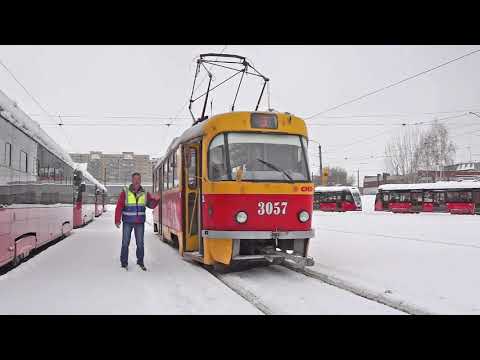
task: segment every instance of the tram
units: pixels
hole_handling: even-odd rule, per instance
[[[349,186],[317,186],[314,191],[314,209],[323,211],[332,212],[362,211],[362,205],[360,193],[358,188]]]
[[[180,254],[208,265],[222,264],[229,265],[243,261],[262,260],[279,263],[285,259],[308,266],[313,263],[313,259],[307,257],[309,241],[315,234],[311,226],[314,187],[310,175],[307,157],[307,130],[304,121],[299,117],[286,113],[232,112],[214,116],[190,128],[172,142],[163,158],[159,160],[153,170],[154,192],[161,192],[161,203],[154,211],[154,227],[163,239],[173,242],[178,246]]]
[[[202,54],[198,60],[189,107],[193,120],[192,126],[170,144],[165,154],[153,168],[153,191],[161,194],[160,204],[153,212],[154,229],[164,240],[178,247],[180,255],[218,269],[233,269],[238,265],[254,262],[266,264],[279,264],[287,262],[294,266],[302,267],[313,265],[313,259],[308,256],[309,240],[315,236],[311,220],[313,208],[313,185],[309,169],[307,152],[308,138],[305,121],[297,116],[272,110],[262,111],[258,110],[264,90],[269,80],[255,69],[245,57],[229,54]],[[210,92],[240,73],[241,77],[230,112],[209,116],[205,114]],[[250,78],[263,79],[263,86],[254,111],[235,111],[235,103],[245,74],[249,74]],[[205,69],[209,77],[208,88],[204,94],[194,99],[196,80],[201,69]],[[211,70],[216,66],[235,71],[235,74],[211,88],[213,76]],[[193,102],[205,96],[201,117],[196,118],[192,111]]]
[[[464,180],[466,181],[446,181],[434,183],[404,184],[388,184],[380,186],[376,195],[375,206],[375,211],[390,211],[396,213],[440,212],[455,214],[480,214],[480,181]]]
[[[74,174],[74,178],[75,192],[74,199],[73,220],[74,228],[83,227],[95,219],[93,218],[100,216],[103,212],[104,197],[107,189],[84,168],[77,164]]]
[[[38,124],[25,113],[10,99],[0,90],[0,266],[9,265],[16,266],[32,252],[44,245],[69,234],[73,227],[73,200],[74,186],[73,182],[75,165],[68,154],[43,131]]]

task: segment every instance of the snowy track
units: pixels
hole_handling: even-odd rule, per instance
[[[294,314],[300,315],[317,314],[331,315],[354,314],[405,314],[400,311],[328,284],[313,277],[294,271],[282,266],[273,265],[266,267],[260,267],[244,271],[225,274],[213,274],[222,282],[256,307],[265,314],[281,315]]]

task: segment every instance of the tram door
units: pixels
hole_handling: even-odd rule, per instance
[[[446,205],[446,196],[444,191],[434,191],[433,194],[433,211],[436,212],[446,212],[448,211]]]
[[[201,255],[203,252],[202,244],[199,244],[199,220],[201,179],[200,172],[200,143],[192,143],[184,145],[184,182],[185,200],[184,247],[184,251],[199,251]]]
[[[411,193],[411,210],[414,212],[420,212],[422,211],[423,199],[423,193],[420,191],[415,191]]]

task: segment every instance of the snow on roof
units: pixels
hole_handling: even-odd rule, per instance
[[[0,89],[0,115],[15,126],[34,139],[56,156],[64,161],[73,168],[75,164],[68,153],[55,142],[40,126],[37,122],[33,120],[24,112],[20,109],[14,101],[9,98]]]
[[[379,186],[378,190],[388,191],[397,190],[429,190],[452,189],[472,189],[476,188],[480,189],[480,181],[440,181],[442,182],[430,183],[406,184],[386,184]]]
[[[99,182],[94,176],[87,171],[87,167],[88,163],[75,163],[75,170],[79,171],[82,173],[83,177],[87,179],[88,181],[92,183],[105,192],[108,192],[106,187]]]
[[[350,191],[358,191],[358,189],[357,187],[347,186],[317,186],[319,187],[315,187],[315,192],[333,192],[349,190]]]

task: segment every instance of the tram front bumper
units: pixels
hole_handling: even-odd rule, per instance
[[[285,239],[289,239],[296,240],[313,238],[315,235],[314,229],[306,231],[250,231],[233,231],[203,230],[202,232],[202,236],[207,239],[232,239],[236,242],[247,240],[265,240],[276,239],[280,240]],[[266,260],[273,264],[278,264],[287,263],[296,268],[302,268],[306,266],[313,266],[314,262],[313,258],[307,256],[303,256],[299,254],[292,254],[282,251],[275,250],[263,254],[253,255],[239,255],[237,252],[233,254],[232,260],[245,261],[252,261],[262,259]]]
[[[315,234],[314,228],[306,231],[233,231],[211,230],[202,230],[202,237],[209,239],[240,239],[244,240],[269,239],[302,239],[313,238]]]

